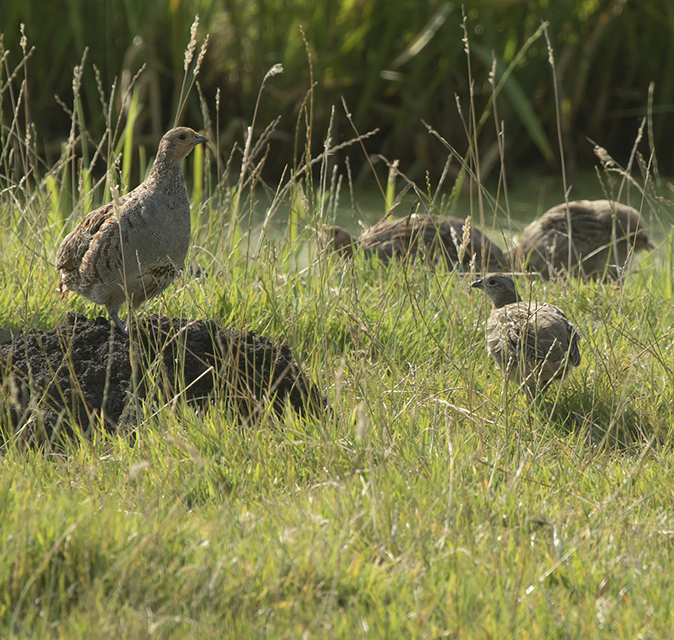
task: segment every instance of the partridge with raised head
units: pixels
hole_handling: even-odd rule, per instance
[[[415,258],[423,252],[430,260],[436,260],[441,257],[450,265],[459,264],[459,248],[463,240],[465,220],[453,217],[422,214],[413,214],[403,218],[380,221],[366,230],[357,238],[341,227],[335,226],[327,228],[328,242],[329,246],[345,255],[350,256],[357,250],[369,257],[376,255],[385,265],[395,256]],[[462,266],[468,266],[474,254],[477,268],[480,272],[483,268],[483,257],[486,270],[497,270],[507,268],[507,258],[501,250],[477,229],[471,226],[468,242],[461,260]]]
[[[483,290],[493,302],[493,308],[486,325],[487,346],[498,366],[510,379],[525,385],[532,394],[537,387],[543,391],[552,380],[563,379],[574,366],[579,366],[581,360],[578,333],[562,311],[554,305],[532,301],[523,301],[517,292],[514,281],[506,275],[492,273],[472,283],[472,287]]]
[[[98,304],[104,305],[116,325],[126,334],[127,329],[118,316],[120,307],[128,300],[134,308],[167,288],[183,268],[190,241],[190,209],[181,162],[197,145],[207,142],[206,138],[187,127],[178,127],[167,132],[161,139],[153,166],[146,180],[126,195],[89,213],[61,243],[56,258],[56,268],[61,271],[62,278],[58,288],[62,292],[72,291]]]
[[[549,277],[554,271],[563,269],[571,273],[577,273],[590,278],[617,277],[618,269],[624,267],[634,251],[653,248],[648,239],[643,219],[638,211],[632,207],[608,200],[581,200],[568,203],[568,213],[566,203],[554,206],[524,229],[521,244],[516,250],[521,264],[539,272],[545,277]],[[571,265],[569,265],[569,238],[568,225],[569,217],[571,222]]]

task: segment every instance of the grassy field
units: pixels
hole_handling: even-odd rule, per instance
[[[470,293],[471,274],[398,263],[387,268],[358,259],[351,265],[321,251],[318,230],[350,196],[348,178],[340,181],[325,162],[304,157],[295,173],[271,191],[267,221],[252,232],[245,226],[260,191],[254,188],[255,148],[251,147],[241,176],[199,181],[200,156],[186,164],[195,200],[191,263],[208,275],[195,279],[187,275],[139,312],[216,319],[222,326],[246,328],[289,343],[306,374],[322,388],[333,410],[328,417],[300,419],[291,412],[242,428],[217,399],[202,413],[180,400],[170,405],[146,402],[134,433],[94,434],[27,451],[13,443],[4,399],[2,425],[8,438],[0,467],[0,636],[8,638],[160,638],[548,637],[665,638],[673,635],[674,454],[670,442],[674,420],[674,317],[670,185],[648,186],[649,205],[642,208],[658,246],[620,285],[519,279],[521,293],[558,304],[581,330],[582,364],[569,380],[533,405],[498,373],[486,349],[482,327],[490,309],[485,296]],[[3,159],[0,325],[52,328],[71,310],[94,316],[102,310],[81,299],[57,297],[54,258],[60,241],[91,202],[106,198],[104,179],[92,193],[91,157],[78,166],[72,145],[53,169],[44,168],[14,120]],[[475,223],[498,195],[497,225],[509,228],[503,192],[470,199]],[[452,199],[422,185],[416,196],[422,208],[451,212]],[[381,211],[405,182],[400,177],[382,192]],[[286,207],[291,213],[280,237],[270,229]],[[210,149],[208,168],[227,159]]]

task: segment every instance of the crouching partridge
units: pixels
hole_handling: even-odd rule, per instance
[[[560,309],[551,304],[532,301],[523,301],[517,292],[514,281],[506,275],[492,273],[472,283],[473,288],[483,289],[493,302],[493,309],[487,321],[486,329],[487,345],[499,368],[512,380],[525,385],[532,395],[537,388],[544,390],[552,380],[562,379],[581,362],[578,332]]]
[[[415,259],[422,254],[434,262],[441,258],[450,266],[457,265],[460,261],[464,267],[468,267],[474,254],[477,269],[488,271],[508,268],[508,259],[498,246],[490,241],[481,231],[471,226],[467,246],[461,261],[459,259],[459,247],[463,242],[465,220],[447,216],[435,216],[427,214],[413,214],[404,218],[383,220],[366,229],[357,239],[340,226],[327,227],[328,246],[346,256],[352,256],[355,250],[361,251],[368,258],[376,255],[384,264],[388,264],[394,257]]]
[[[89,213],[61,243],[56,258],[56,268],[60,270],[62,278],[58,288],[62,292],[72,291],[98,304],[104,305],[115,324],[126,334],[127,329],[118,316],[119,309],[127,299],[134,308],[168,287],[183,268],[190,241],[190,208],[182,168],[182,160],[198,145],[208,140],[188,127],[178,127],[167,132],[161,139],[154,164],[146,180],[115,203],[109,203]]]
[[[619,269],[626,267],[633,253],[642,249],[654,249],[648,239],[643,218],[637,210],[629,206],[607,200],[580,200],[562,204],[556,206],[544,213],[542,217],[528,225],[523,232],[521,246],[516,249],[518,262],[548,277],[557,271],[563,270],[596,279],[617,277]],[[571,238],[571,264],[569,264],[569,234]],[[571,235],[568,231],[569,218],[571,223]]]

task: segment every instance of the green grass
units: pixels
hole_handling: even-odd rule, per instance
[[[220,126],[221,145],[228,147],[245,142],[247,124],[255,107],[259,84],[273,62],[283,63],[286,72],[274,85],[274,97],[259,105],[263,122],[283,115],[267,169],[276,181],[292,152],[298,106],[313,79],[306,66],[310,52],[317,87],[312,118],[317,131],[325,131],[332,116],[331,109],[344,97],[361,131],[380,128],[380,147],[420,182],[428,170],[437,181],[443,165],[440,146],[427,139],[421,121],[426,120],[446,137],[464,129],[454,102],[457,94],[464,106],[473,85],[475,101],[488,112],[490,71],[498,88],[500,118],[507,124],[507,153],[511,170],[544,162],[548,171],[557,170],[555,147],[557,123],[546,41],[540,30],[545,23],[559,62],[558,82],[563,102],[564,145],[578,166],[592,165],[592,153],[586,137],[603,143],[619,160],[628,157],[639,119],[652,112],[646,155],[658,149],[652,172],[671,173],[674,161],[670,140],[674,122],[674,52],[669,44],[674,36],[674,6],[670,0],[648,0],[647,4],[610,0],[572,0],[513,2],[482,0],[411,2],[407,0],[337,0],[318,6],[314,0],[263,0],[183,0],[166,3],[152,2],[61,0],[58,31],[54,29],[54,15],[43,10],[43,0],[3,0],[2,27],[5,37],[0,50],[12,70],[35,44],[27,68],[31,117],[49,148],[60,143],[68,129],[69,114],[53,103],[56,94],[71,108],[72,82],[69,72],[87,54],[81,79],[83,90],[78,112],[96,140],[101,138],[108,124],[100,113],[97,76],[107,90],[116,78],[130,77],[147,64],[135,95],[143,108],[138,125],[157,138],[173,119],[180,94],[184,47],[195,15],[200,15],[198,37],[211,36],[200,83],[206,97],[221,91],[221,108],[211,113]],[[500,140],[494,127],[482,127],[483,177],[499,169],[491,160]],[[193,92],[184,111],[185,122],[200,118],[199,97]],[[462,23],[464,13],[473,57],[470,71],[464,55]],[[355,176],[365,164],[365,157],[352,157]],[[349,128],[345,116],[337,112],[338,132]],[[321,138],[311,140],[314,154],[320,150]]]
[[[0,476],[3,531],[0,540],[0,631],[7,637],[150,637],[285,637],[489,637],[665,637],[671,628],[674,457],[669,444],[673,421],[674,391],[671,350],[674,313],[663,273],[646,263],[622,287],[571,282],[535,286],[538,299],[555,299],[581,329],[583,363],[567,384],[552,391],[537,408],[501,380],[487,353],[481,329],[489,308],[482,297],[469,297],[469,276],[412,265],[375,268],[359,259],[353,267],[321,254],[307,270],[262,251],[254,262],[235,258],[220,272],[214,259],[204,280],[176,285],[140,311],[215,318],[225,326],[242,326],[288,341],[310,377],[321,385],[335,412],[325,421],[302,421],[292,414],[243,431],[217,403],[203,415],[183,403],[158,411],[147,405],[135,437],[75,438],[58,451],[6,449]],[[49,327],[62,320],[67,310],[101,311],[79,299],[57,300],[53,292],[54,276],[45,260],[28,272],[29,263],[4,261],[3,280],[16,283],[3,291],[4,318]],[[22,273],[31,280],[29,294],[10,305]],[[269,241],[282,254],[286,241]],[[54,242],[44,252],[53,257]]]
[[[520,279],[522,295],[556,302],[580,329],[583,361],[570,379],[533,406],[499,375],[486,349],[482,328],[490,308],[484,296],[470,294],[471,275],[396,263],[387,268],[358,259],[352,265],[320,251],[316,229],[334,216],[338,197],[348,202],[348,183],[341,187],[320,161],[312,175],[290,177],[271,193],[269,225],[248,231],[246,221],[260,190],[224,176],[202,190],[202,206],[196,207],[190,264],[204,267],[207,277],[181,280],[138,312],[213,318],[223,326],[247,328],[288,343],[307,375],[323,389],[333,409],[329,417],[300,419],[290,411],[243,429],[217,397],[205,413],[183,402],[141,404],[134,433],[78,435],[59,444],[26,451],[10,443],[4,448],[0,474],[0,636],[10,638],[437,637],[556,637],[671,638],[674,560],[672,555],[674,456],[670,442],[674,420],[672,236],[664,233],[671,218],[667,200],[655,200],[652,231],[662,242],[625,280],[624,285]],[[18,154],[3,156],[2,201],[0,324],[52,328],[71,310],[96,315],[102,310],[80,298],[58,298],[53,264],[58,244],[81,213],[61,215],[54,180],[61,191],[79,182],[64,167],[78,167],[69,155],[49,179],[37,162],[31,171]],[[302,230],[271,224],[292,206],[301,206]],[[12,125],[13,146],[30,158],[30,146]],[[6,396],[0,425],[8,431]],[[507,230],[507,214],[499,209],[496,217]],[[92,194],[70,192],[76,204]],[[425,185],[417,194],[423,208]]]

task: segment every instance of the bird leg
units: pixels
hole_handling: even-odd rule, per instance
[[[118,315],[118,310],[114,309],[108,307],[107,310],[110,316],[118,328],[121,330],[124,335],[128,336],[128,331],[127,327],[120,319]]]

